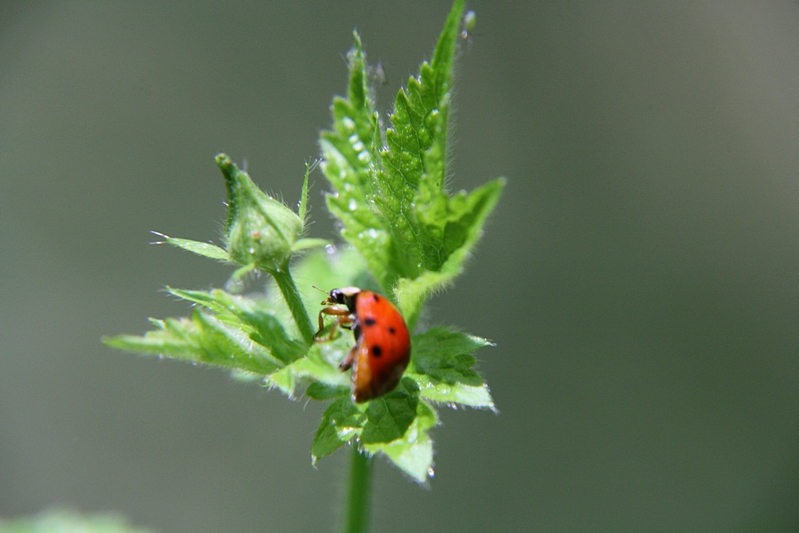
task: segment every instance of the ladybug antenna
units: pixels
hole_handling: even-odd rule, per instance
[[[314,288],[322,292],[327,295],[329,295],[329,292],[322,289],[314,285],[310,285]]]

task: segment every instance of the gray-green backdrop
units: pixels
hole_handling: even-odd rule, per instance
[[[501,174],[509,178],[506,192],[464,277],[430,306],[429,324],[449,324],[492,339],[499,345],[478,354],[501,413],[445,410],[436,437],[436,475],[429,490],[417,486],[382,460],[375,469],[374,531],[736,531],[799,530],[799,8],[796,2],[733,2],[499,3],[474,0],[478,24],[457,68],[453,188],[469,189]],[[148,330],[147,318],[187,314],[187,307],[158,291],[165,285],[204,289],[223,284],[231,270],[178,250],[149,245],[152,229],[175,236],[219,242],[225,190],[212,156],[221,151],[247,163],[256,183],[295,204],[305,161],[317,155],[316,134],[329,123],[328,104],[346,85],[345,55],[357,26],[371,62],[382,61],[389,82],[377,92],[383,105],[431,51],[449,7],[449,2],[325,3],[3,2],[0,6],[0,516],[12,517],[61,505],[87,512],[118,510],[138,524],[166,531],[323,531],[334,526],[348,454],[341,452],[312,468],[308,449],[321,414],[318,406],[234,381],[224,372],[115,352],[99,344],[101,335]],[[313,237],[332,237],[335,229],[323,206],[324,179],[317,173],[312,193]]]

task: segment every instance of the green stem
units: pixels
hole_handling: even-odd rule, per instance
[[[351,468],[348,494],[346,504],[346,513],[343,533],[364,533],[368,528],[371,493],[371,485],[373,458],[359,451],[356,445],[352,445],[352,451]]]
[[[298,290],[289,272],[288,263],[280,269],[268,271],[274,278],[285,300],[303,338],[309,347],[313,343],[313,339],[315,331],[314,327],[307,313]]]

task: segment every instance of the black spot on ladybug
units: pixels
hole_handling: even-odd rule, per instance
[[[396,334],[396,331],[394,327],[389,326],[388,328],[388,332],[392,335]]]
[[[364,319],[364,325],[367,326],[372,326],[376,324],[376,320],[373,318],[369,317]]]
[[[373,294],[373,298],[375,302],[381,301],[380,300],[380,296],[376,294]]]
[[[380,346],[374,346],[371,348],[372,354],[376,357],[380,357],[382,354],[382,350]]]

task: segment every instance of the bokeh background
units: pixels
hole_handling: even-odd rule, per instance
[[[430,321],[491,338],[499,345],[477,354],[501,413],[444,410],[436,438],[436,476],[429,489],[419,487],[382,459],[375,470],[374,531],[795,531],[799,529],[799,6],[796,2],[566,2],[502,3],[474,0],[478,28],[463,50],[457,73],[452,187],[470,189],[501,174],[509,178],[506,192],[464,277],[430,305]],[[388,110],[395,91],[431,52],[450,2],[44,2],[0,3],[0,516],[13,517],[59,506],[86,512],[115,511],[160,531],[319,531],[335,529],[349,453],[342,451],[311,468],[309,450],[321,407],[236,381],[221,371],[115,352],[100,345],[100,336],[149,330],[146,317],[183,316],[189,309],[160,292],[164,285],[200,289],[223,285],[231,269],[175,249],[150,245],[150,229],[185,238],[220,241],[225,190],[212,156],[223,150],[248,165],[255,182],[295,204],[305,161],[317,156],[317,133],[328,124],[330,97],[344,91],[352,28],[360,29],[370,62],[382,61],[389,83],[377,90],[381,107]],[[312,192],[313,237],[332,237],[335,228],[322,203],[326,183],[318,172]]]

